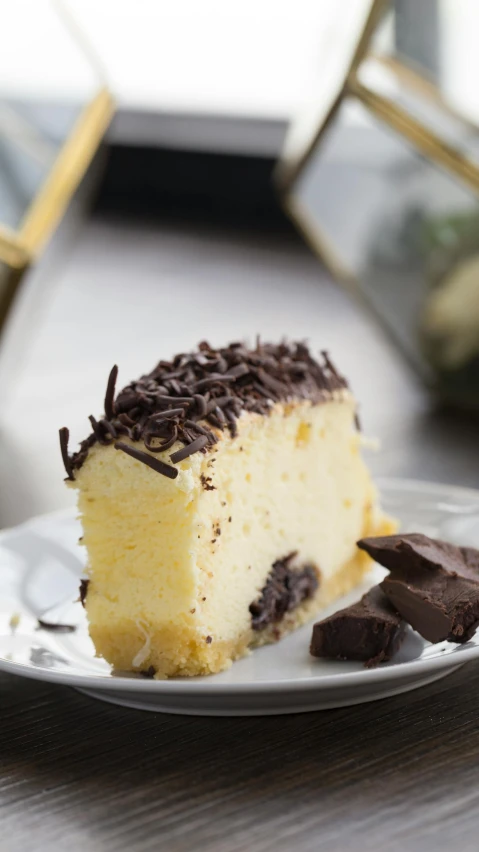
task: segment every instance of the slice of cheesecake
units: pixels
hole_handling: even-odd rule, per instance
[[[358,583],[370,564],[368,555],[355,549],[357,538],[393,532],[394,524],[379,511],[374,487],[361,456],[354,397],[326,354],[315,362],[305,344],[258,345],[253,351],[238,343],[216,350],[202,342],[196,352],[160,362],[154,370],[115,395],[116,367],[109,376],[103,419],[90,418],[94,430],[72,457],[68,453],[68,429],[60,430],[62,452],[69,480],[78,490],[84,543],[88,552],[88,583],[81,588],[95,650],[117,669],[141,671],[160,676],[208,674],[222,670],[251,647],[281,638]]]

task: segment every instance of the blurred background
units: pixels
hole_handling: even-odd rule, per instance
[[[379,437],[382,448],[368,460],[376,473],[479,486],[479,457],[476,410],[479,406],[479,226],[477,165],[479,112],[477,35],[479,4],[474,0],[401,0],[383,4],[355,80],[362,99],[344,88],[347,71],[377,3],[349,0],[347,20],[343,5],[326,0],[248,0],[238,3],[152,0],[0,0],[0,495],[0,527],[71,504],[58,448],[58,427],[68,424],[74,444],[88,433],[88,413],[99,413],[111,364],[119,364],[121,384],[204,338],[218,345],[239,338],[308,338],[313,349],[328,348],[359,398],[364,432]],[[403,109],[418,123],[417,145],[399,131]],[[277,178],[294,163],[295,180],[288,183],[289,206]],[[309,234],[293,211],[301,205],[312,225]],[[338,108],[320,135],[333,99]]]

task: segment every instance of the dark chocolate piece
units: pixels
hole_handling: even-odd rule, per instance
[[[303,601],[313,596],[319,585],[318,573],[312,565],[306,565],[299,568],[289,567],[296,553],[294,552],[274,563],[266,584],[263,588],[258,599],[251,604],[249,608],[252,618],[252,628],[257,631],[263,630],[272,624],[281,621],[285,614],[296,608]]]
[[[357,545],[390,571],[390,575],[381,583],[381,587],[393,605],[408,623],[428,641],[436,643],[446,640],[463,644],[473,635],[479,623],[479,551],[472,548],[460,547],[419,534],[408,534],[362,539]]]
[[[328,399],[333,391],[347,388],[347,383],[324,352],[320,362],[313,359],[305,343],[260,344],[259,340],[255,349],[248,349],[243,343],[234,343],[222,349],[215,349],[203,341],[196,352],[178,355],[170,362],[161,360],[152,372],[131,383],[115,397],[115,387],[118,371],[115,365],[110,373],[104,403],[105,417],[98,420],[91,418],[92,434],[82,442],[78,451],[70,456],[68,452],[68,430],[64,427],[60,433],[62,456],[68,478],[74,480],[74,470],[81,467],[94,443],[109,444],[122,434],[135,442],[142,441],[149,452],[165,452],[177,441],[185,445],[170,457],[174,464],[195,452],[204,452],[217,441],[217,431],[228,429],[233,438],[237,432],[236,421],[243,410],[267,415],[275,402],[299,398],[317,403]]]
[[[68,633],[76,631],[76,626],[66,624],[52,623],[39,618],[38,621],[39,628],[52,632],[64,633]]]
[[[400,616],[395,610],[379,586],[375,586],[356,603],[335,613],[314,625],[310,649],[312,655],[318,657],[364,661],[366,666],[370,667],[387,660],[399,649],[405,634],[405,625]]]
[[[89,584],[90,580],[83,577],[80,581],[79,595],[79,599],[83,607],[85,606],[85,602]]]

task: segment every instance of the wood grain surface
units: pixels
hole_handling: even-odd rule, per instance
[[[426,688],[372,704],[310,714],[259,718],[199,718],[143,713],[104,704],[67,689],[0,674],[0,852],[154,852],[318,852],[373,852],[387,850],[478,852],[479,846],[479,666],[471,665]],[[16,523],[33,514],[65,505],[70,498],[63,489],[56,429],[66,421],[83,438],[84,419],[103,397],[104,380],[114,360],[119,360],[124,381],[156,361],[206,335],[219,342],[261,330],[272,339],[285,332],[329,347],[359,395],[366,430],[381,437],[384,450],[371,462],[376,472],[479,486],[479,445],[476,425],[468,419],[437,412],[423,389],[374,326],[321,273],[316,262],[297,241],[134,224],[92,220],[61,270],[60,279],[8,406],[0,410],[0,524]]]
[[[13,852],[32,850],[136,850],[232,852],[277,852],[329,850],[454,850],[477,852],[479,823],[479,666],[465,668],[430,687],[376,703],[310,714],[259,718],[199,718],[164,715],[127,710],[94,701],[67,688],[50,686],[2,675],[0,725],[1,762],[0,801],[1,848]]]

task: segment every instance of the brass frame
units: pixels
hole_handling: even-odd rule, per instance
[[[316,132],[297,158],[280,158],[275,170],[275,179],[278,190],[286,196],[290,191],[303,169],[306,165],[323,135],[330,125],[343,99],[347,93],[348,84],[351,78],[356,75],[358,69],[367,52],[372,37],[388,4],[389,0],[373,0],[369,14],[353,55],[348,69],[337,96],[329,110],[322,124],[318,127]]]
[[[39,253],[57,225],[99,146],[113,115],[114,109],[114,100],[106,88],[102,88],[90,104],[86,106],[78,118],[70,135],[65,142],[51,170],[23,219],[17,233],[0,224],[0,260],[17,269],[28,265]]]
[[[325,118],[310,141],[299,154],[281,158],[275,172],[275,181],[285,211],[314,252],[322,261],[331,274],[363,301],[366,301],[357,286],[357,280],[351,270],[346,268],[310,214],[295,195],[295,187],[306,169],[322,138],[336,117],[340,107],[346,97],[356,98],[377,119],[385,125],[392,128],[424,156],[462,181],[472,190],[479,193],[479,166],[452,145],[446,142],[390,99],[379,94],[362,83],[358,76],[359,66],[368,53],[372,37],[384,13],[389,6],[389,0],[373,0],[368,18],[358,43],[339,93]],[[380,61],[389,66],[411,88],[421,91],[422,96],[436,102],[453,117],[458,118],[458,114],[446,104],[436,86],[413,69],[403,65],[399,60],[380,57]],[[461,118],[464,124],[472,126],[470,122]],[[378,60],[377,55],[371,52],[371,56]]]

